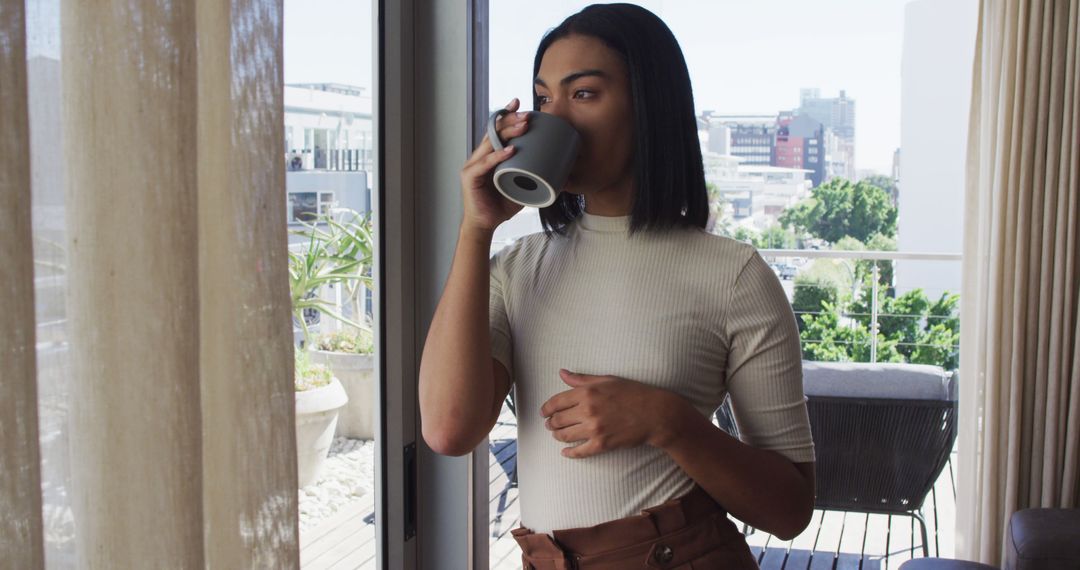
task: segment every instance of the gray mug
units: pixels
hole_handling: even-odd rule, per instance
[[[533,111],[528,113],[528,129],[524,134],[511,138],[516,150],[514,155],[497,166],[494,172],[494,185],[506,198],[521,205],[539,208],[550,206],[564,186],[576,160],[581,141],[580,135],[569,123],[552,114]],[[504,146],[496,129],[496,122],[499,117],[511,113],[506,109],[500,109],[491,115],[488,124],[488,136],[496,152],[501,151]]]

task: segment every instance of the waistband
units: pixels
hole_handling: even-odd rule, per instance
[[[745,549],[745,542],[733,524],[729,524],[731,532],[723,532],[728,526],[711,524],[712,520],[721,519],[727,524],[726,511],[696,484],[689,493],[657,506],[643,510],[640,514],[602,523],[594,526],[552,531],[552,536],[522,527],[512,530],[512,535],[521,547],[527,568],[532,567],[542,570],[573,570],[577,568],[603,567],[603,563],[635,557],[656,562],[655,566],[664,568],[681,564],[699,555],[701,548],[738,540]]]

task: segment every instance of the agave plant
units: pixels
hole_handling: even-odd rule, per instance
[[[315,310],[354,328],[366,331],[369,327],[345,316],[342,309],[318,296],[319,290],[326,285],[341,286],[343,291],[343,307],[352,304],[354,314],[361,314],[358,297],[361,285],[373,288],[371,270],[374,244],[370,212],[363,215],[351,209],[337,208],[333,212],[321,213],[309,222],[303,222],[303,229],[289,231],[308,239],[305,249],[300,252],[289,251],[289,273],[293,315],[302,328],[306,344],[310,342],[310,334],[304,311]],[[340,214],[340,219],[335,219],[335,214]]]
[[[326,365],[311,363],[310,357],[306,351],[296,351],[295,354],[294,376],[295,392],[306,391],[325,386],[330,384],[332,380],[332,373]]]

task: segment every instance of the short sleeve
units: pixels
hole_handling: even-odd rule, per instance
[[[727,386],[733,413],[742,441],[756,448],[775,451],[795,463],[815,461],[814,450],[802,380],[802,360],[798,327],[789,301],[777,277],[755,250],[742,269],[734,284],[726,321],[729,350],[726,371]]]
[[[506,274],[503,265],[505,249],[494,255],[490,260],[489,325],[492,357],[502,363],[513,378],[512,355],[512,339],[505,299],[506,283]]]

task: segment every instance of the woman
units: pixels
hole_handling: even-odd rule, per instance
[[[464,213],[450,276],[428,333],[420,368],[420,401],[424,440],[439,454],[462,455],[476,447],[493,427],[506,394],[514,384],[519,427],[518,466],[521,527],[514,530],[526,567],[639,568],[697,563],[694,567],[756,568],[752,554],[725,512],[786,540],[801,533],[813,509],[813,450],[801,381],[801,353],[794,314],[774,273],[751,246],[705,232],[708,205],[689,78],[681,50],[666,24],[637,5],[590,5],[547,34],[539,46],[534,63],[534,109],[564,118],[582,134],[582,151],[558,200],[540,212],[545,231],[528,235],[488,260],[493,230],[522,208],[499,195],[492,183],[492,170],[514,151],[496,152],[486,137],[461,169]],[[497,128],[510,145],[529,125],[515,98]],[[710,415],[729,394],[743,442],[712,425]]]

